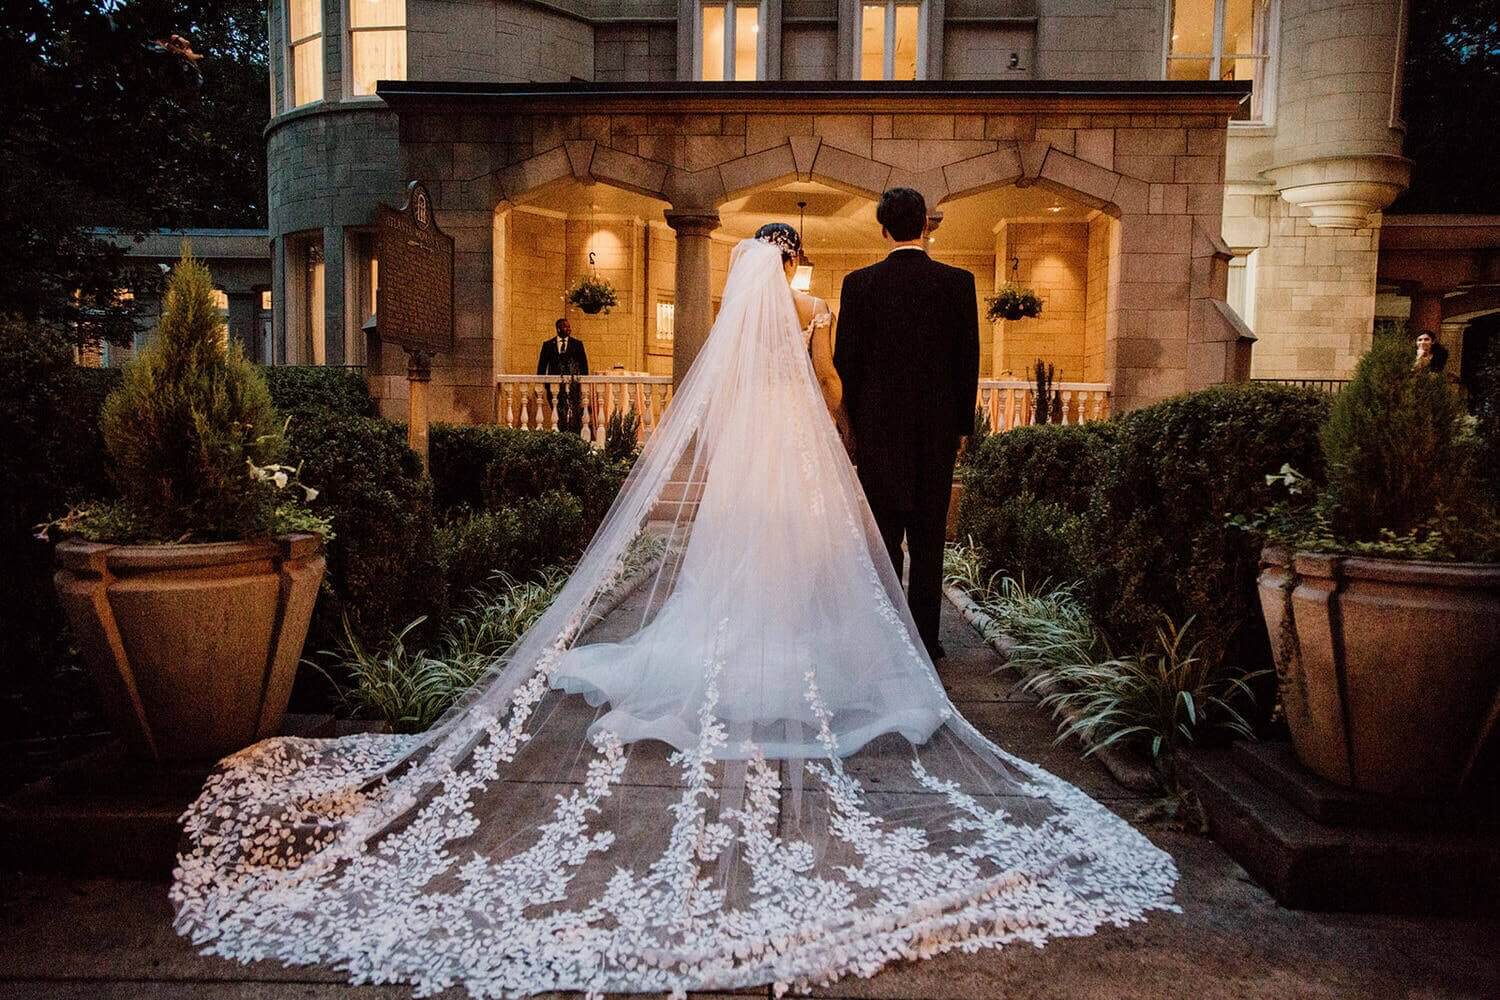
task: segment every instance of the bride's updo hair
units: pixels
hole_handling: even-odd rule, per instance
[[[762,226],[753,234],[756,240],[770,244],[780,250],[784,262],[797,259],[801,250],[801,236],[795,228],[784,222],[772,222]]]

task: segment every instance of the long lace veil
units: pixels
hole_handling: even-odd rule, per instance
[[[819,394],[777,249],[748,240],[736,246],[719,315],[705,345],[582,559],[553,605],[436,726],[421,736],[364,735],[335,740],[271,739],[224,760],[185,817],[185,840],[171,892],[178,930],[216,955],[339,965],[357,982],[410,982],[425,994],[459,983],[478,997],[512,997],[550,990],[675,992],[775,983],[801,987],[948,950],[1083,934],[1171,906],[1172,860],[1110,811],[1041,769],[999,750],[953,708],[919,642],[896,576]]]

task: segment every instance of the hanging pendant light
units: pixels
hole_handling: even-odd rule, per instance
[[[803,250],[799,247],[797,266],[791,281],[791,286],[795,291],[806,292],[810,291],[813,268],[812,261],[808,258]],[[799,244],[805,242],[805,201],[799,201],[799,224],[798,228]]]

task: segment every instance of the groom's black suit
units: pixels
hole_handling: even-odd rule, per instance
[[[970,272],[939,263],[919,249],[896,249],[882,262],[847,274],[842,286],[834,363],[841,379],[854,439],[859,477],[897,572],[901,573],[903,536],[910,556],[907,603],[928,650],[937,650],[946,519],[958,440],[972,431],[979,369],[978,317],[975,278]]]

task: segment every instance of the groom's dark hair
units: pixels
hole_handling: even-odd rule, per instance
[[[920,192],[906,187],[896,187],[885,191],[880,198],[876,212],[877,220],[889,235],[897,241],[907,241],[919,238],[924,232],[927,222],[927,212],[924,198]]]

